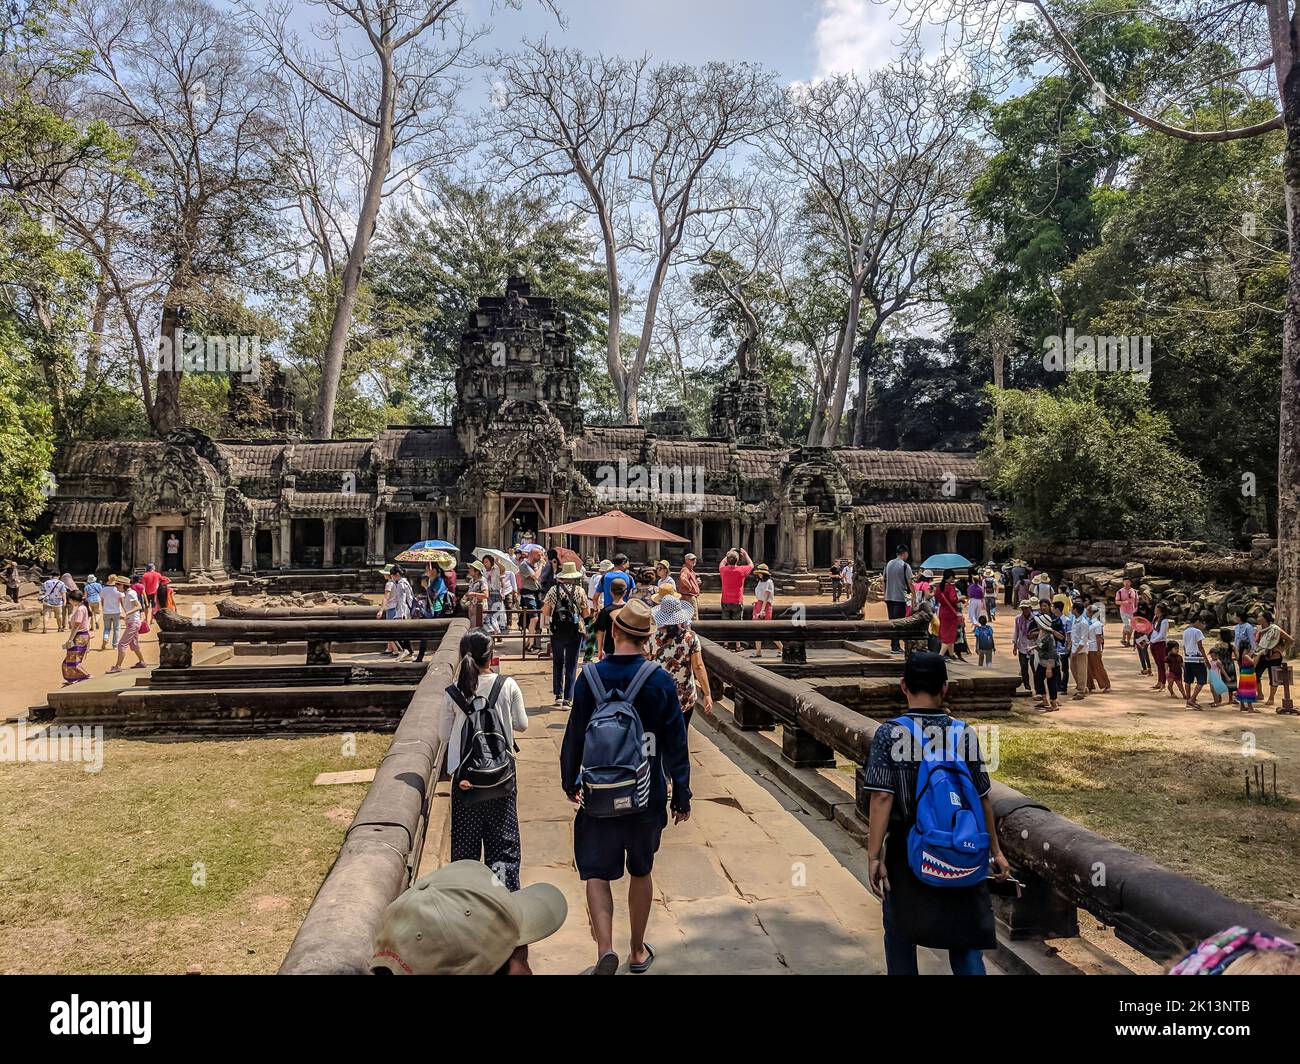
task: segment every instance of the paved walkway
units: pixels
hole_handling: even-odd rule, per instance
[[[824,819],[812,817],[795,801],[722,752],[711,733],[694,728],[690,732],[693,802],[691,821],[666,828],[654,871],[655,899],[646,937],[659,953],[652,974],[828,973],[868,974],[884,972],[880,906],[849,866],[866,876],[864,851]],[[537,974],[579,973],[593,965],[595,948],[588,926],[583,888],[572,861],[573,807],[559,790],[558,755],[568,714],[551,707],[550,662],[506,661],[505,670],[520,682],[529,709],[530,729],[519,737],[519,811],[522,831],[524,884],[546,880],[563,889],[569,903],[569,919],[559,933],[530,950]],[[626,887],[615,883],[615,949],[627,956]],[[946,973],[946,957],[922,950],[921,971]]]

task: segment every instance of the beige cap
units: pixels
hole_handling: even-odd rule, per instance
[[[449,864],[421,878],[386,908],[375,943],[371,968],[383,968],[395,974],[490,975],[499,970],[517,947],[542,940],[559,929],[567,917],[567,905],[563,893],[552,884],[538,883],[511,893],[485,863],[465,860]]]

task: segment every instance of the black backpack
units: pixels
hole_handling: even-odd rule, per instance
[[[573,589],[561,583],[556,583],[555,596],[556,603],[551,615],[550,630],[552,636],[563,639],[581,635],[581,620],[580,605],[576,599]]]
[[[498,673],[486,699],[477,695],[468,701],[455,684],[447,686],[446,692],[467,717],[461,736],[461,759],[452,778],[453,790],[463,802],[474,803],[497,798],[514,797],[517,791],[514,753],[517,748],[503,729],[495,708],[505,677]]]

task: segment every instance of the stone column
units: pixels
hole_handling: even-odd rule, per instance
[[[922,553],[922,530],[918,527],[914,527],[911,531],[910,559],[913,566],[919,566],[924,559]]]
[[[691,544],[691,553],[696,554],[697,558],[702,559],[703,545],[703,520],[700,516],[692,519]]]
[[[730,543],[725,546],[724,550],[741,545],[740,540],[740,523],[738,518],[734,517],[730,519],[730,532],[731,534]]]
[[[881,524],[870,525],[870,559],[863,559],[871,566],[880,567],[891,559],[885,557],[886,551],[886,527]]]
[[[946,530],[946,537],[947,551],[950,553],[956,553],[957,530],[955,527],[951,527]]]
[[[97,546],[96,573],[102,577],[108,575],[103,571],[107,566],[109,561],[108,554],[109,530],[96,530],[96,537]]]
[[[332,516],[326,516],[323,521],[324,529],[322,567],[330,567],[336,566],[336,518]]]
[[[809,546],[809,537],[811,533],[808,517],[806,511],[801,510],[796,512],[794,519],[794,567],[797,572],[806,572],[808,568]]]
[[[292,546],[291,519],[286,516],[282,516],[280,523],[279,553],[278,568],[283,569],[290,568],[292,561]]]
[[[423,541],[434,537],[430,537],[430,514],[428,510],[422,510],[420,513],[420,540]]]
[[[501,530],[500,526],[501,506],[501,494],[496,491],[485,491],[480,502],[480,525],[479,536],[481,546],[500,547]]]
[[[240,571],[246,573],[254,572],[255,566],[255,529],[246,527],[242,529],[242,555]]]
[[[380,510],[374,513],[370,522],[370,543],[368,564],[375,565],[384,563],[384,550],[386,519],[386,511]]]

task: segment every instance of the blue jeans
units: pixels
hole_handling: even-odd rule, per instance
[[[121,613],[103,613],[102,645],[115,647],[121,635]]]
[[[575,636],[563,639],[552,636],[553,694],[558,699],[562,698],[571,701],[573,697],[579,651],[582,644],[582,636]]]
[[[888,892],[886,895],[883,908],[884,948],[888,975],[918,975],[917,946],[901,937],[894,926]],[[981,976],[986,974],[982,951],[975,949],[950,949],[948,953],[951,970],[954,975],[970,975]]]

